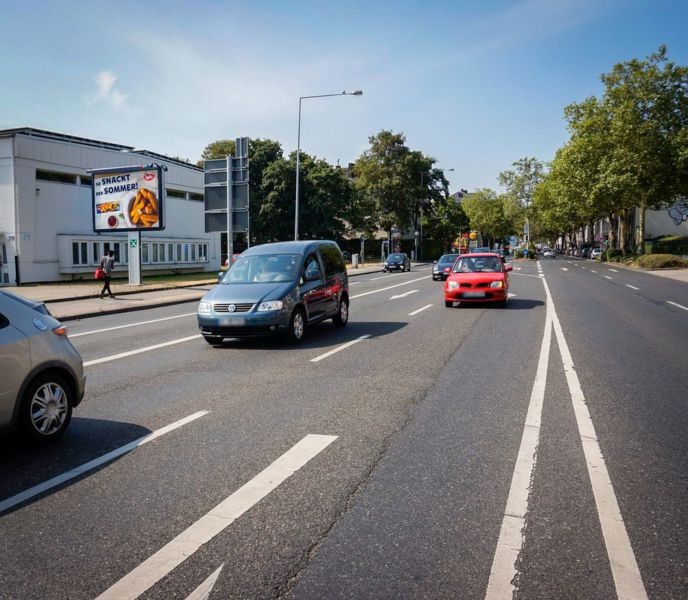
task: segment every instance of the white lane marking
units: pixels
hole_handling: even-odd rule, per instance
[[[350,299],[354,299],[368,295],[385,291],[399,287],[404,285],[408,285],[415,282],[425,280],[430,277],[426,275],[427,276],[406,281],[401,283],[370,291],[351,296]]]
[[[518,296],[514,293],[510,292],[507,293],[507,298],[512,298]]]
[[[106,463],[188,423],[208,414],[208,410],[197,412],[146,435],[66,472],[0,502],[0,513],[65,482],[77,477]]]
[[[551,340],[552,324],[551,316],[552,306],[551,299],[547,298],[545,328],[536,373],[521,441],[492,566],[485,599],[491,600],[512,598],[515,587],[512,583],[517,573],[515,565],[524,542],[525,519],[528,508],[529,489],[536,461],[540,430],[542,408],[545,392]]]
[[[70,339],[87,335],[102,333],[126,328],[155,323],[175,319],[192,316],[196,316],[196,312],[190,313],[162,318],[117,326],[79,333],[69,334]]]
[[[591,272],[596,274],[598,272],[596,270],[592,269],[591,268]]]
[[[318,362],[361,341],[364,339],[370,338],[372,336],[370,334],[366,334],[348,342],[341,345],[315,358],[311,359],[311,362]]]
[[[619,271],[615,269],[611,268],[608,269],[608,270],[613,272],[618,273]]]
[[[197,334],[191,336],[185,337],[154,345],[105,357],[84,362],[82,366],[86,367],[103,363],[123,358],[153,350],[177,344],[196,339],[201,338],[201,334]]]
[[[185,599],[187,600],[208,600],[214,586],[224,565],[224,563],[215,571],[195,590]]]
[[[367,281],[374,281],[386,278],[395,277],[398,275],[396,274],[390,274],[386,275],[380,276],[373,278],[372,278]]]
[[[625,284],[627,285],[625,286],[635,290],[639,290],[639,288],[635,286],[629,284]]]
[[[560,352],[576,418],[589,476],[618,598],[641,600],[648,598],[631,544],[597,437],[595,430],[564,334],[553,304],[552,309],[553,326]],[[547,295],[551,297],[546,281],[543,281]]]
[[[561,270],[566,271],[568,271],[568,268],[564,267],[561,267]]]
[[[408,297],[411,294],[418,292],[419,290],[414,289],[403,293],[402,294],[394,295],[389,299],[392,300]]]
[[[429,304],[408,314],[408,316],[414,316],[427,309],[433,306],[433,304]]]
[[[349,282],[349,284],[350,286],[359,284],[362,282],[358,281],[355,281],[357,282]]]
[[[100,595],[96,600],[133,600],[137,598],[231,524],[333,442],[338,436],[309,434],[265,469],[225,499],[154,554]]]
[[[671,301],[668,301],[666,302],[674,306],[682,309],[688,311],[688,307],[682,305]]]
[[[614,279],[610,276],[606,275],[604,275],[604,279],[605,278],[609,280],[613,280]]]

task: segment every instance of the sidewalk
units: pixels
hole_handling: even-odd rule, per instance
[[[95,316],[133,311],[177,304],[198,300],[217,282],[216,274],[210,273],[207,279],[191,281],[180,280],[173,283],[144,283],[138,286],[125,283],[118,284],[116,279],[110,283],[115,298],[100,299],[99,295],[102,284],[95,280],[83,283],[47,284],[29,284],[21,287],[11,286],[1,288],[30,299],[44,301],[53,316],[61,321],[68,321]],[[347,272],[350,277],[379,272],[383,269],[380,263],[371,263],[356,269],[348,267]]]

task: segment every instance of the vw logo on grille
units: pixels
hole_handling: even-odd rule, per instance
[[[229,304],[227,308],[228,310],[228,312],[235,312],[236,310],[236,305],[234,304]]]

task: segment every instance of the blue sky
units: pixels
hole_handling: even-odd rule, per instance
[[[297,148],[298,96],[362,89],[365,95],[304,100],[301,131],[302,149],[332,162],[352,163],[368,146],[368,137],[385,128],[406,134],[408,146],[437,158],[438,166],[447,168],[452,192],[460,188],[497,187],[497,174],[523,155],[549,161],[567,137],[562,111],[567,104],[601,92],[600,76],[617,62],[644,57],[666,43],[672,61],[688,65],[688,2],[681,0],[517,0],[394,2],[259,1],[239,2],[212,0],[49,2],[0,0],[0,128],[28,126],[134,146],[196,161],[207,143],[220,138],[263,137],[279,140],[287,153]]]

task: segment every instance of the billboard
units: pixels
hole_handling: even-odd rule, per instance
[[[114,231],[147,231],[164,229],[163,213],[164,205],[164,195],[162,167],[154,165],[92,170],[92,194],[93,228],[95,232]]]

